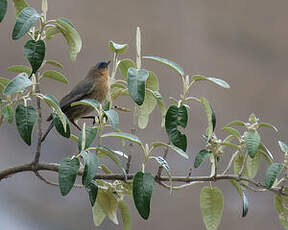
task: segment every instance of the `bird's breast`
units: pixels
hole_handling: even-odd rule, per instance
[[[99,102],[101,102],[105,100],[109,91],[109,79],[103,77],[95,80],[94,86],[92,91],[90,95],[90,98],[95,99]]]

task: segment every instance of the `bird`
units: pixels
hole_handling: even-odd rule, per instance
[[[71,104],[78,101],[85,99],[94,99],[100,103],[104,101],[109,91],[109,81],[110,77],[108,67],[111,61],[105,62],[101,61],[91,68],[85,78],[79,82],[71,91],[60,100],[59,104],[62,111],[68,119],[77,129],[82,130],[75,122],[77,120],[87,115],[93,111],[92,107],[85,105],[77,105],[72,107]],[[54,125],[52,121],[49,126],[47,130],[40,140],[43,142],[53,127]],[[51,121],[53,117],[51,113],[47,120],[47,121]]]

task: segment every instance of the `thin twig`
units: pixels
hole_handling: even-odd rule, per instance
[[[37,97],[36,100],[36,110],[38,114],[37,125],[38,129],[37,138],[37,143],[36,150],[33,162],[33,166],[34,165],[36,169],[38,164],[40,159],[41,149],[42,127],[42,116],[41,105],[41,101],[39,97]],[[37,74],[35,74],[36,83],[35,92],[40,94],[40,92],[39,79]]]
[[[183,184],[179,186],[174,186],[171,188],[171,185],[169,185],[161,181],[156,181],[157,183],[163,187],[168,189],[171,190],[171,189],[173,190],[178,190],[189,187],[190,186],[200,183],[205,183],[202,181],[195,181],[188,183]]]
[[[239,153],[239,151],[236,151],[232,156],[226,168],[223,172],[222,175],[225,175],[229,170],[232,165],[232,164],[234,161],[234,160]]]
[[[131,166],[132,156],[132,154],[131,154],[134,147],[133,141],[132,143],[131,141],[128,146],[129,147],[128,152],[129,152],[128,155],[128,159],[126,165],[126,172],[128,175]],[[133,127],[131,129],[131,134],[134,135],[136,134],[136,130],[134,122],[133,123]]]
[[[241,177],[244,171],[248,157],[248,153],[246,153],[244,159],[242,166],[238,174],[239,174],[239,177]]]

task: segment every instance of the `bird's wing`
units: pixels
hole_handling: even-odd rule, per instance
[[[72,103],[80,100],[83,98],[84,98],[91,93],[94,87],[94,81],[86,78],[78,83],[69,93],[60,100],[60,106],[63,112],[65,113],[66,109],[69,108]]]

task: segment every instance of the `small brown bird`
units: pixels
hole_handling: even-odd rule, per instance
[[[93,107],[83,105],[79,105],[71,107],[71,103],[85,99],[94,99],[101,103],[105,100],[109,90],[109,73],[108,66],[110,61],[106,62],[100,62],[90,69],[86,77],[82,80],[65,96],[60,100],[60,105],[61,109],[65,114],[69,120],[76,128],[81,129],[74,121],[77,120],[85,116],[93,111]],[[48,128],[46,132],[42,137],[41,142],[43,142],[50,131],[54,127],[53,120]],[[48,118],[47,121],[49,121],[53,119],[52,113]]]

